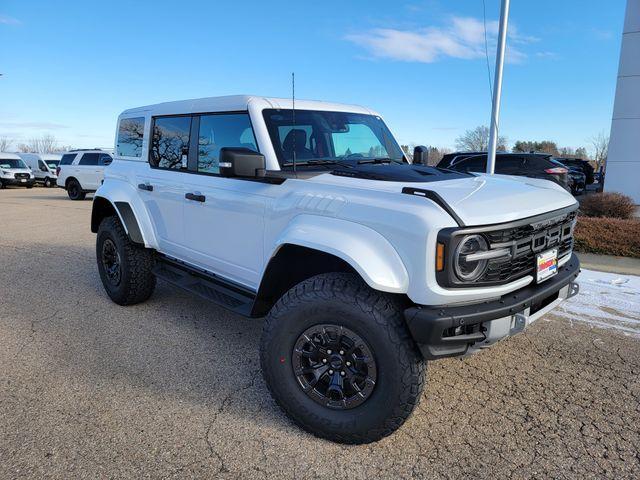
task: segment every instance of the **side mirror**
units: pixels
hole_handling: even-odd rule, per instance
[[[111,164],[113,160],[110,158],[105,158],[103,161],[104,166],[107,166]]]
[[[266,172],[266,164],[264,155],[248,148],[240,147],[224,147],[220,149],[219,161],[220,175],[227,177],[264,177]]]
[[[424,146],[417,146],[414,148],[413,159],[413,163],[417,164],[428,165],[428,155],[429,151],[428,147]]]

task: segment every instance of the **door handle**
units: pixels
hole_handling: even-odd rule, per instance
[[[153,186],[149,184],[142,184],[144,183],[138,185],[138,187],[139,189],[147,191],[153,191]]]
[[[200,202],[204,202],[207,200],[206,199],[205,195],[198,194],[192,193],[188,193],[184,195],[186,199],[195,201]]]

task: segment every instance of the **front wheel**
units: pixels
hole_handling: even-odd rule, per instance
[[[44,181],[44,187],[49,188],[52,186],[52,183],[50,178],[48,177],[46,177]]]
[[[275,401],[299,426],[316,435],[336,442],[353,444],[377,441],[398,429],[409,416],[419,401],[424,386],[426,366],[407,330],[401,309],[391,297],[371,289],[355,274],[331,273],[316,276],[297,285],[284,295],[272,309],[266,320],[261,341],[261,364],[266,383]]]
[[[148,299],[154,291],[156,283],[156,278],[152,271],[154,264],[154,252],[130,241],[118,217],[112,216],[104,219],[99,226],[96,243],[96,254],[99,273],[104,287],[110,298],[119,305],[131,305],[142,302]]]

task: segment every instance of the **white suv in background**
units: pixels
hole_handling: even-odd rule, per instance
[[[97,149],[90,150],[74,150],[63,155],[57,170],[57,185],[66,190],[70,199],[75,200],[83,200],[87,193],[96,191],[102,183],[104,176],[104,168],[112,162],[113,159],[110,153]]]

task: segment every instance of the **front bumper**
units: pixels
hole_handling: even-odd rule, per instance
[[[564,300],[578,293],[578,286],[574,281],[581,270],[577,255],[573,254],[554,277],[540,284],[531,284],[521,289],[493,300],[461,306],[414,306],[405,310],[405,318],[409,329],[426,360],[469,354],[489,346],[501,339],[518,333]]]
[[[0,181],[5,185],[26,186],[33,186],[35,183],[35,178],[27,179],[24,180],[26,181],[22,181],[22,179],[8,178],[3,178],[5,177],[1,178],[0,177]]]

